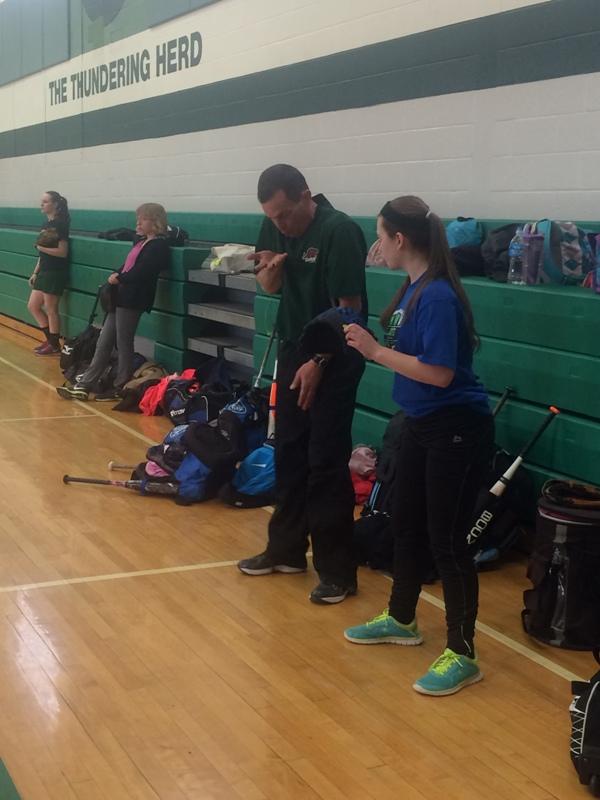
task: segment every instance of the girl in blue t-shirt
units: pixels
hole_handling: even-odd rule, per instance
[[[442,222],[420,198],[406,195],[385,204],[378,217],[377,228],[383,257],[390,270],[404,269],[408,276],[381,319],[387,331],[385,345],[380,344],[363,328],[355,324],[346,327],[347,342],[367,358],[395,372],[393,398],[406,414],[398,451],[393,515],[394,543],[394,581],[388,609],[365,624],[346,629],[345,638],[357,644],[388,643],[416,646],[423,641],[414,615],[421,588],[434,563],[442,581],[446,610],[447,648],[413,686],[421,694],[448,695],[482,678],[473,644],[478,598],[478,579],[473,559],[467,547],[467,530],[483,472],[491,454],[494,435],[493,422],[486,391],[472,371],[472,357],[478,343],[472,311],[451,256]]]

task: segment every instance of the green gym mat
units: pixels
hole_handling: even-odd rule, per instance
[[[0,796],[1,800],[21,800],[20,796],[17,791],[7,770],[2,761],[0,761]]]

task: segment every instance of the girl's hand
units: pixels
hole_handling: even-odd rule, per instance
[[[353,324],[345,325],[344,328],[347,344],[360,352],[367,360],[374,360],[376,354],[380,346],[376,339],[364,327],[354,323]]]
[[[30,287],[33,288],[34,288],[35,283],[37,275],[35,274],[37,273],[34,273],[29,277],[28,282]]]
[[[119,281],[118,273],[113,273],[109,276],[108,281],[108,283],[112,285],[118,285]]]

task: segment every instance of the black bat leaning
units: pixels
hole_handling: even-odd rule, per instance
[[[507,469],[494,484],[491,488],[482,511],[467,535],[467,542],[469,546],[473,545],[486,530],[493,520],[500,500],[510,482],[522,463],[526,455],[541,436],[552,421],[561,412],[556,407],[550,406],[549,411],[540,426],[531,438],[524,446]]]

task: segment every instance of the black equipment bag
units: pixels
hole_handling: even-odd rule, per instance
[[[533,480],[529,472],[522,465],[507,486],[494,513],[494,518],[471,546],[475,563],[479,569],[495,564],[501,559],[502,555],[514,545],[522,535],[522,525],[533,521],[536,497]],[[485,509],[489,496],[489,489],[503,474],[514,461],[514,456],[503,449],[496,448],[488,471],[476,502],[473,520],[478,520]]]
[[[523,627],[528,634],[545,643],[559,647],[578,650],[595,650],[600,648],[600,508],[596,506],[584,507],[565,504],[564,499],[557,503],[544,496],[538,502],[536,538],[527,573],[534,588],[524,591]],[[551,487],[558,482],[550,481],[542,488],[542,495],[559,496]]]
[[[98,238],[105,239],[111,241],[122,241],[135,242],[140,238],[134,229],[121,227],[98,233]],[[189,240],[189,233],[181,227],[168,225],[165,236],[168,244],[172,247],[183,247]]]
[[[118,291],[118,285],[107,282],[99,288],[98,293],[100,304],[103,310],[106,314],[115,312],[117,307]]]
[[[600,797],[600,670],[588,681],[572,681],[573,700],[569,708],[572,726],[570,749],[571,758],[579,777],[580,783],[589,786],[593,796]],[[600,653],[596,650],[594,654],[596,659],[600,664]]]
[[[202,385],[197,377],[187,379],[177,378],[170,381],[161,403],[164,413],[174,425],[186,424],[192,422],[210,422],[216,419],[221,411],[233,398],[233,392],[224,384],[216,383]]]
[[[184,247],[188,241],[190,237],[188,232],[181,227],[173,225],[174,226],[169,225],[168,227],[166,236],[169,246],[174,247]]]
[[[462,277],[477,276],[485,276],[485,263],[481,249],[481,245],[460,245],[450,249],[457,269],[459,273]]]
[[[101,329],[94,326],[95,317],[102,287],[99,287],[86,328],[76,336],[65,339],[61,351],[60,366],[66,380],[74,383],[77,375],[83,373],[93,358]]]
[[[125,241],[134,242],[136,238],[136,230],[124,227],[114,229],[111,229],[107,231],[98,233],[98,238],[105,239],[111,241]]]
[[[508,251],[510,243],[520,225],[514,224],[509,224],[502,227],[490,231],[486,237],[481,247],[481,252],[484,262],[485,274],[490,278],[499,282],[506,282],[507,280],[509,262]]]
[[[506,487],[504,492],[495,508],[493,518],[480,533],[470,546],[477,569],[481,569],[496,564],[504,553],[522,536],[522,524],[533,522],[535,515],[536,494],[530,473],[521,466]],[[472,519],[476,526],[489,501],[489,489],[495,484],[514,461],[514,456],[496,445],[477,498]],[[493,416],[496,417],[515,391],[512,387],[506,387],[493,410]]]
[[[400,411],[390,422],[384,435],[382,451],[377,466],[376,481],[359,519],[354,524],[354,541],[360,563],[367,563],[375,569],[391,569],[393,554],[393,539],[391,520],[396,453],[400,440],[403,417]],[[512,546],[522,533],[521,524],[532,520],[535,506],[535,493],[531,476],[522,466],[508,485],[495,512],[494,518],[472,545],[473,558],[478,568],[497,562],[504,552]],[[489,489],[514,460],[514,456],[500,448],[496,448],[487,472],[482,481],[482,488],[476,503],[473,520],[477,520],[484,509],[489,496]],[[493,411],[496,416],[514,391],[508,386]]]
[[[354,522],[354,542],[358,563],[367,564],[373,569],[391,570],[393,561],[393,533],[391,523],[391,518],[393,499],[393,490],[396,467],[396,453],[399,445],[404,416],[402,412],[398,412],[390,419],[383,437],[382,448],[376,467],[376,479],[368,499],[362,509],[360,518]]]

